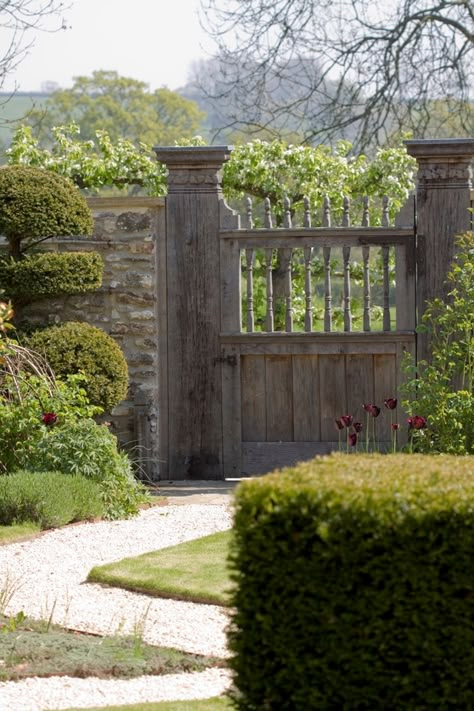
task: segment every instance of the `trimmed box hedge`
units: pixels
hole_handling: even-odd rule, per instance
[[[474,457],[411,455],[331,455],[239,485],[235,499],[235,533],[231,555],[234,610],[229,631],[236,704],[239,709],[310,710],[437,710],[474,708]]]

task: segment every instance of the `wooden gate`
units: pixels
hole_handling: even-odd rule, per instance
[[[293,228],[287,208],[284,228],[271,229],[270,209],[267,203],[265,229],[221,229],[220,234],[221,258],[222,320],[221,324],[224,470],[226,476],[254,475],[337,449],[346,449],[347,429],[339,435],[335,420],[349,413],[365,427],[364,402],[382,406],[385,399],[396,398],[402,377],[401,365],[404,352],[415,352],[415,237],[413,227],[350,227],[347,210],[341,228]],[[378,448],[388,448],[391,441],[391,418],[381,416],[377,421]],[[356,446],[364,448],[365,435],[363,431]],[[326,206],[324,217],[329,224],[329,212]],[[385,209],[383,223],[388,223]]]
[[[302,227],[292,227],[288,205],[282,227],[273,229],[267,204],[262,228],[254,229],[250,221],[244,230],[222,199],[220,170],[232,151],[226,146],[156,148],[157,157],[169,169],[168,194],[156,252],[159,388],[158,424],[161,479],[215,479],[263,472],[340,447],[335,420],[348,413],[365,425],[362,403],[373,403],[383,408],[383,399],[397,397],[402,377],[401,362],[405,351],[429,356],[429,339],[422,332],[415,337],[416,311],[422,315],[427,300],[443,296],[446,272],[455,253],[455,234],[470,228],[471,164],[474,154],[474,139],[434,141],[407,141],[408,150],[418,161],[416,251],[413,212],[390,228],[385,214],[381,227],[369,227],[365,211],[359,227],[351,226],[347,204],[340,227],[331,226],[328,205],[323,212],[322,227],[311,228],[307,208]],[[391,434],[389,417],[377,419],[379,446],[389,446]],[[404,423],[400,408],[393,415]]]

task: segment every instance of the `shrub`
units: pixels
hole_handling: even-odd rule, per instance
[[[120,518],[135,515],[138,511],[139,505],[147,500],[145,488],[133,477],[130,461],[125,453],[118,451],[116,438],[104,425],[100,425],[91,419],[84,419],[61,426],[44,427],[40,438],[36,441],[34,449],[21,466],[36,471],[58,470],[66,474],[79,475],[98,482],[106,516],[110,518]]]
[[[58,472],[38,472],[20,471],[13,474],[0,477],[0,525],[9,525],[30,522],[38,523],[42,529],[57,527],[74,521],[89,520],[102,516],[104,508],[98,484],[79,475],[67,476]]]
[[[463,709],[474,708],[474,587],[471,556],[474,549],[474,463],[472,458],[407,455],[334,455],[242,484],[236,492],[235,535],[230,561],[235,585],[229,642],[234,655],[231,663],[235,678],[237,707],[242,709],[367,710]]]
[[[92,233],[93,225],[92,216],[85,199],[71,181],[52,172],[29,166],[13,165],[0,168],[0,233],[6,237],[9,243],[11,253],[17,260],[21,253],[33,245],[49,237],[56,236],[85,235]]]
[[[10,259],[0,259],[0,285],[9,297],[15,299],[16,303],[24,303],[56,295],[84,293],[98,288],[102,285],[103,263],[101,256],[95,252],[78,253],[74,252],[68,253],[47,252],[28,255],[17,261]]]
[[[43,420],[45,414],[55,414],[56,423],[61,426],[98,413],[101,409],[89,404],[85,391],[82,386],[84,378],[79,375],[69,376],[65,381],[55,380],[45,374],[36,375],[26,372],[30,363],[21,361],[19,372],[15,375],[7,375],[0,373],[0,420],[1,424],[0,447],[0,473],[12,472],[23,467],[35,450],[37,444],[49,427]],[[8,354],[4,354],[4,360],[8,359]]]
[[[126,397],[128,385],[128,370],[125,358],[119,346],[110,336],[100,329],[89,324],[80,322],[67,322],[34,332],[26,341],[28,346],[44,356],[57,376],[62,376],[81,372],[86,376],[85,388],[89,401],[107,411],[111,411],[113,407]]]

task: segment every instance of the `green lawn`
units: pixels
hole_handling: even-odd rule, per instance
[[[40,526],[34,523],[24,523],[16,525],[7,525],[9,526],[0,525],[0,545],[11,543],[27,539],[40,532]]]
[[[175,546],[94,568],[89,572],[88,581],[116,586],[156,596],[170,597],[198,602],[223,605],[228,604],[228,595],[231,585],[227,563],[227,559],[231,530],[210,535]]]

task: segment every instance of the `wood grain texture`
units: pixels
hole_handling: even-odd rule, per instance
[[[321,437],[320,416],[320,400],[319,361],[318,356],[307,356],[293,355],[293,371],[294,441],[319,441]]]
[[[242,413],[241,394],[241,358],[237,347],[222,347],[222,415],[223,447],[223,472],[225,477],[239,477],[241,470]]]
[[[336,433],[335,420],[344,414],[347,414],[346,387],[345,383],[346,371],[345,357],[342,355],[332,355],[334,356],[320,355],[319,360],[320,392],[320,403],[321,441],[334,441]]]
[[[241,399],[242,421],[242,439],[249,441],[266,441],[266,392],[265,359],[264,355],[248,355],[241,358]],[[233,403],[231,407],[237,406]]]
[[[287,356],[266,356],[265,361],[265,377],[267,428],[266,441],[293,441],[293,389],[292,366],[292,358]]]

